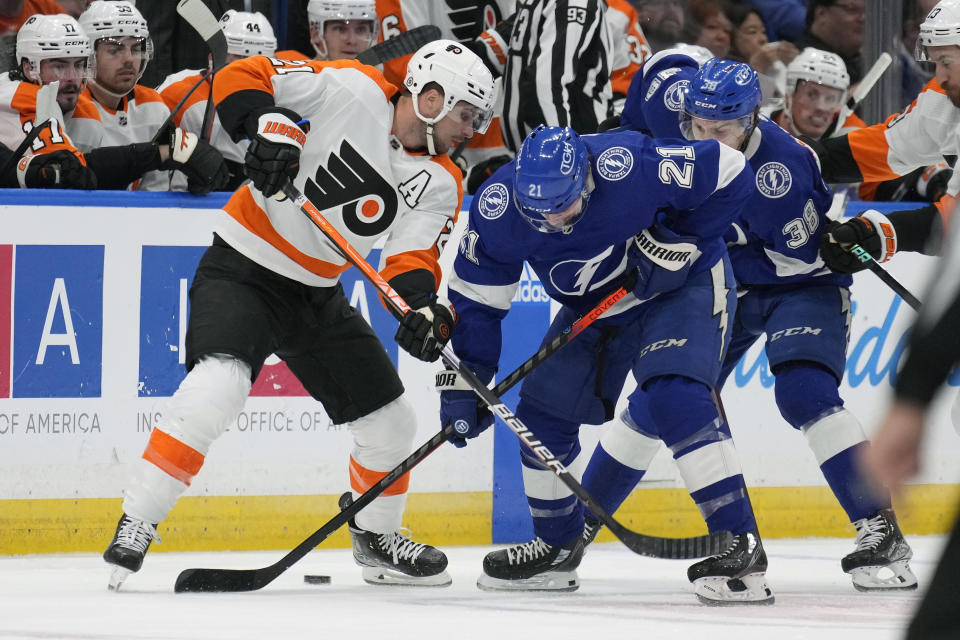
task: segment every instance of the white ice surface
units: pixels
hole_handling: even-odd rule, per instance
[[[259,568],[276,562],[284,552],[162,553],[151,551],[142,570],[129,578],[120,594],[106,591],[108,568],[96,554],[77,554],[0,557],[0,638],[57,639],[128,638],[174,640],[309,638],[360,640],[466,640],[529,640],[565,638],[580,640],[674,639],[709,640],[787,640],[813,638],[817,640],[898,639],[920,597],[918,591],[875,594],[857,593],[839,567],[839,558],[852,549],[852,539],[765,540],[770,563],[768,578],[777,602],[769,607],[706,607],[697,602],[684,575],[688,562],[656,560],[636,556],[618,543],[592,544],[579,570],[581,586],[578,592],[559,594],[482,593],[474,586],[487,547],[447,547],[453,584],[450,588],[415,589],[364,585],[347,549],[317,549],[259,592],[231,594],[173,594],[176,574],[188,567]],[[943,537],[910,537],[915,554],[912,566],[923,586],[931,576]],[[330,574],[332,585],[304,585],[303,574]]]

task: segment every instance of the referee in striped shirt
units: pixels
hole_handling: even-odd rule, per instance
[[[509,52],[504,74],[504,100],[502,123],[505,142],[511,150],[517,151],[528,133],[538,125],[569,126],[583,134],[594,133],[600,123],[613,114],[610,75],[612,71],[613,51],[609,31],[605,20],[606,2],[602,0],[519,0],[509,44]]]

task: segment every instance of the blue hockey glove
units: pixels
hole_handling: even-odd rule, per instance
[[[461,381],[456,371],[444,370],[436,374],[436,388],[441,391],[440,417],[442,426],[453,425],[456,434],[450,441],[459,449],[467,445],[467,439],[475,438],[492,425],[494,421],[494,417],[473,390]],[[480,375],[481,380],[487,379]]]
[[[678,288],[684,284],[692,264],[699,256],[700,252],[696,245],[697,237],[678,235],[662,225],[654,225],[636,235],[629,251],[629,261],[636,265],[638,274],[637,283],[632,291],[639,300],[649,299],[656,294],[670,291]]]

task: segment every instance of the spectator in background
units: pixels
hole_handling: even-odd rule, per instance
[[[864,39],[866,9],[864,0],[809,0],[806,18],[807,28],[803,35],[796,43],[801,50],[807,47],[811,47],[836,53],[842,57],[850,77],[851,84],[855,85],[860,81],[864,73],[861,49]]]
[[[681,39],[687,24],[686,18],[687,4],[686,0],[634,0],[634,4],[637,9],[640,25],[651,49],[655,53],[671,47]]]
[[[90,0],[57,0],[60,5],[64,8],[66,13],[74,18],[78,18],[81,13],[86,9],[89,4]]]
[[[796,41],[802,37],[805,29],[806,8],[807,4],[806,0],[747,0],[747,4],[757,10],[765,25],[768,40],[772,42],[780,40]],[[741,1],[736,4],[743,4]]]
[[[784,100],[783,88],[786,82],[786,67],[800,53],[790,41],[768,42],[765,25],[758,12],[749,6],[738,4],[727,4],[726,14],[732,24],[733,32],[732,46],[727,58],[749,63],[757,72],[763,94],[763,109],[765,113],[782,107]]]
[[[691,39],[693,44],[704,47],[709,50],[717,57],[726,58],[730,50],[732,38],[732,24],[724,12],[720,0],[690,0],[689,7],[693,19],[691,27],[699,28],[697,36]]]
[[[915,55],[916,44],[919,34],[919,28],[921,23],[937,3],[937,0],[904,0],[903,7],[902,36],[898,52],[902,70],[901,83],[901,97],[900,104],[904,106],[911,103],[934,75],[921,66]]]
[[[15,56],[16,36],[18,30],[31,15],[38,14],[53,15],[66,13],[64,7],[54,0],[0,0],[0,68],[5,69],[13,68],[16,64]]]

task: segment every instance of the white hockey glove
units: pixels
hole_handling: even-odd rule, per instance
[[[179,170],[187,176],[189,191],[194,194],[204,194],[225,188],[230,178],[229,170],[220,152],[194,134],[177,127],[170,138],[170,157],[166,167]]]

